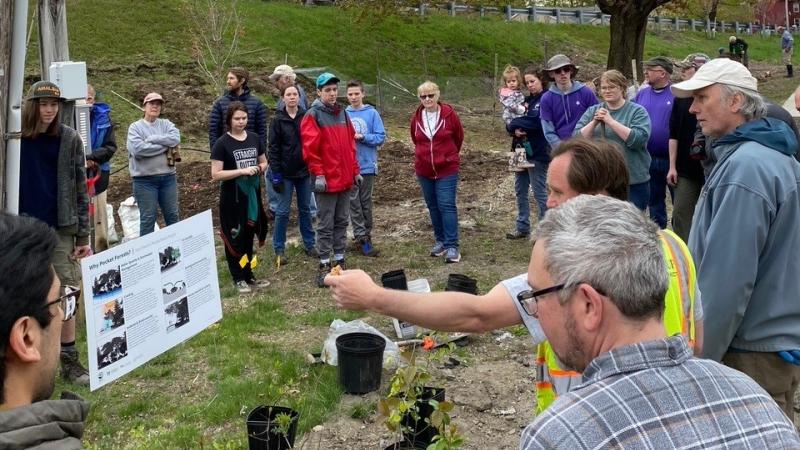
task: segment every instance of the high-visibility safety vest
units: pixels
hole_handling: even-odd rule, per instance
[[[660,232],[662,248],[669,273],[669,286],[665,296],[665,308],[662,319],[668,336],[680,333],[687,337],[691,348],[695,343],[695,326],[694,315],[696,284],[696,275],[694,263],[685,243],[671,231],[665,229]],[[561,394],[568,392],[574,387],[582,383],[582,373],[562,369],[549,343],[545,342],[538,345],[536,365],[537,375],[537,415],[545,410]]]

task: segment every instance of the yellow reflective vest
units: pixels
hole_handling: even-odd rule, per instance
[[[687,337],[691,348],[695,343],[695,326],[694,315],[696,284],[696,275],[694,263],[685,243],[671,231],[665,229],[660,232],[662,248],[669,273],[669,286],[665,296],[665,309],[663,315],[663,320],[667,334],[672,335],[679,333]],[[566,393],[583,381],[581,373],[561,368],[549,342],[544,342],[538,345],[536,362],[537,376],[537,415],[545,410],[555,399],[559,393]]]

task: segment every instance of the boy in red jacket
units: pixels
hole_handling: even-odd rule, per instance
[[[303,158],[314,181],[317,205],[317,249],[320,259],[317,283],[318,287],[325,287],[324,278],[331,271],[332,265],[345,269],[346,232],[349,220],[349,199],[350,191],[354,184],[358,186],[362,180],[356,156],[355,131],[344,109],[336,103],[339,79],[330,73],[323,73],[316,80],[318,98],[312,105],[302,120],[300,133],[303,147]],[[331,252],[333,252],[333,262],[331,262]]]

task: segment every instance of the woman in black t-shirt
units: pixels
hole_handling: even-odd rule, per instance
[[[245,131],[248,118],[247,107],[239,101],[230,103],[226,113],[226,123],[228,131],[217,140],[212,149],[211,158],[211,175],[213,180],[220,181],[220,234],[224,243],[226,258],[233,280],[240,294],[249,293],[255,288],[267,287],[270,283],[266,280],[256,281],[253,275],[252,268],[255,264],[253,252],[253,239],[257,234],[260,246],[264,245],[267,232],[267,221],[260,194],[260,176],[267,168],[265,150],[259,135]]]

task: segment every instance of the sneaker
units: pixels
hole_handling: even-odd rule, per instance
[[[320,263],[316,280],[317,285],[319,288],[323,288],[328,287],[324,283],[324,279],[330,272],[332,268],[331,263]]]
[[[260,289],[269,287],[272,284],[267,280],[261,280],[251,279],[246,281],[247,285],[252,289]]]
[[[380,252],[372,246],[371,240],[367,235],[358,239],[357,244],[358,249],[364,256],[373,257],[379,257]]]
[[[283,252],[281,252],[276,254],[276,268],[280,268],[284,266],[288,263],[288,259]]]
[[[319,258],[319,255],[316,249],[312,247],[313,248],[306,248],[304,251],[307,256],[315,258]]]
[[[249,284],[244,280],[240,280],[235,283],[235,285],[237,289],[239,294],[248,294],[252,292],[252,290]]]
[[[341,270],[346,270],[346,266],[345,259],[339,259],[333,261],[333,266],[339,266]]]
[[[459,250],[456,248],[451,248],[453,247],[446,249],[445,256],[445,263],[457,263],[460,261],[461,257]]]
[[[518,230],[514,230],[513,232],[507,233],[506,234],[506,239],[511,240],[524,239],[529,238],[530,234],[529,232],[522,232]]]
[[[80,362],[79,357],[77,352],[66,352],[62,351],[60,354],[61,372],[61,376],[63,380],[76,384],[84,386],[89,386],[89,375],[87,370]]]
[[[523,160],[519,162],[518,163],[518,167],[519,167],[525,170],[535,167],[535,163],[528,161],[527,158],[523,158]]]
[[[437,241],[430,251],[430,256],[433,257],[438,257],[444,255],[445,251],[444,244],[440,242]]]

